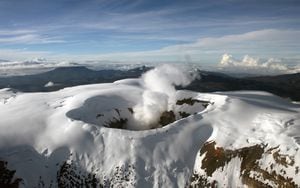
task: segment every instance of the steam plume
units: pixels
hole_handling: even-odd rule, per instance
[[[141,127],[141,129],[146,129],[157,126],[159,121],[160,115],[165,111],[171,110],[172,106],[170,104],[175,104],[175,97],[176,91],[175,86],[186,86],[192,82],[197,76],[194,72],[189,71],[187,68],[180,67],[180,68],[173,65],[163,65],[149,71],[142,76],[142,79],[145,90],[142,97],[142,101],[133,108],[134,112],[134,117]]]

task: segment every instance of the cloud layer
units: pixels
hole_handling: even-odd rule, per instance
[[[240,56],[247,54],[258,57],[263,58],[273,57],[279,59],[281,58],[300,59],[299,51],[300,47],[300,30],[289,30],[268,29],[264,30],[258,30],[239,34],[218,36],[216,37],[206,37],[200,38],[192,42],[174,45],[171,45],[154,50],[144,50],[123,52],[91,53],[87,54],[77,53],[73,54],[67,53],[54,53],[50,51],[43,51],[7,49],[0,49],[0,59],[12,59],[16,60],[32,59],[38,57],[44,57],[53,60],[59,60],[80,61],[93,60],[97,61],[102,60],[128,62],[185,62],[188,58],[190,62],[199,63],[205,63],[216,64],[219,60],[220,56],[225,53],[231,53]],[[16,31],[16,35],[27,36],[18,38],[26,41],[28,38],[28,31]],[[51,40],[45,39],[44,43],[51,42]],[[8,40],[13,40],[17,38],[5,39]],[[1,32],[5,35],[4,31]]]
[[[65,42],[65,41],[56,37],[43,36],[36,31],[34,30],[0,30],[0,44],[28,44],[26,45],[33,44],[44,44],[61,43]]]
[[[224,71],[229,71],[237,73],[261,74],[280,74],[295,73],[300,72],[300,66],[298,65],[291,65],[288,60],[272,58],[265,59],[255,58],[248,55],[245,55],[243,58],[239,59],[233,57],[232,55],[225,53],[222,57],[220,62],[218,66]]]

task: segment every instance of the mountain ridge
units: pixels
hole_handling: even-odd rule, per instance
[[[83,66],[76,66],[72,67],[59,67],[50,71],[38,74],[21,76],[4,77],[0,78],[0,88],[13,88],[25,92],[41,92],[56,91],[68,87],[80,85],[100,83],[108,83],[127,78],[138,78],[145,72],[153,68],[154,67],[139,67],[134,69],[124,70],[104,69],[106,70],[93,70]],[[244,90],[258,90],[270,92],[284,98],[289,98],[295,101],[300,101],[300,77],[300,73],[272,76],[267,76],[245,77],[241,78],[233,77],[224,73],[198,70],[201,78],[193,81],[189,86],[180,88],[201,92],[231,91]],[[50,82],[54,84],[50,87],[44,87]]]

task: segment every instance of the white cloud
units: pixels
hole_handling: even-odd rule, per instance
[[[4,36],[18,35],[27,34],[36,33],[36,31],[34,30],[24,29],[10,30],[6,30],[0,29],[0,37],[1,35]]]
[[[39,35],[35,34],[24,34],[26,35],[22,35],[10,36],[0,37],[0,44],[3,43],[10,43],[27,44],[39,44],[56,43],[60,43],[64,42],[63,40],[55,39],[56,38],[43,37]]]
[[[295,73],[300,72],[299,66],[294,66],[288,65],[286,61],[283,59],[270,58],[266,59],[255,58],[248,55],[246,55],[241,59],[234,58],[232,55],[226,53],[225,55],[224,53],[219,64],[219,68],[220,68],[224,71],[226,71],[238,73],[261,74],[276,74]]]
[[[211,63],[217,63],[219,56],[227,52],[240,55],[247,54],[253,54],[260,57],[274,57],[279,58],[284,57],[300,59],[298,51],[300,48],[300,30],[280,30],[270,29],[268,30],[262,30],[233,35],[227,35],[219,37],[211,37],[201,38],[192,43],[173,45],[163,48],[157,50],[136,52],[112,53],[95,55],[90,55],[90,58],[97,59],[120,60],[130,61],[135,60],[141,61],[174,60],[172,61],[180,60],[184,61],[184,57],[188,55],[193,61],[200,61],[210,59]]]
[[[44,51],[32,51],[28,50],[14,49],[0,49],[0,57],[1,59],[14,60],[14,61],[17,60],[21,61],[34,59],[36,58],[40,58],[52,56],[50,54],[50,52]]]
[[[215,64],[219,61],[219,57],[223,54],[228,52],[236,55],[241,56],[245,54],[249,54],[253,56],[264,58],[272,57],[277,58],[289,58],[300,59],[299,51],[300,47],[300,30],[283,30],[270,29],[266,30],[262,30],[249,32],[240,34],[220,36],[221,37],[207,37],[201,38],[191,43],[173,45],[160,49],[148,51],[112,53],[98,54],[88,54],[84,55],[78,54],[79,55],[51,53],[45,54],[47,59],[84,61],[87,60],[103,60],[129,62],[167,62],[174,61],[181,62],[186,61],[186,57],[188,56],[191,62],[210,63]],[[9,55],[0,52],[0,58],[15,59],[15,56],[27,55],[22,58],[29,56],[23,50],[20,52],[16,50],[16,54],[10,54],[10,57],[6,58]],[[21,40],[29,42],[31,38],[36,38],[36,40],[42,42],[42,40],[37,36],[32,36],[32,34],[28,34],[29,36],[9,40]]]
[[[23,29],[19,29],[15,30],[0,30],[0,44],[40,44],[57,43],[61,43],[66,41],[60,39],[56,37],[50,37],[44,36],[38,33],[39,32],[35,30]]]
[[[221,50],[219,51],[226,50],[240,50],[244,49],[256,51],[259,49],[269,50],[264,48],[280,47],[283,48],[289,45],[294,44],[300,37],[300,31],[296,30],[280,30],[270,29],[268,30],[262,30],[249,32],[241,34],[227,35],[219,37],[213,37],[199,38],[196,42],[188,44],[180,45],[176,45],[164,48],[163,51],[188,51],[193,52],[199,50]],[[242,49],[238,48],[242,47]]]

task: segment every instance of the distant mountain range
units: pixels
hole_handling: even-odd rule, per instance
[[[109,83],[118,80],[128,78],[135,78],[139,76],[149,68],[144,67],[133,69],[127,71],[117,70],[103,70],[95,71],[82,66],[76,67],[60,67],[50,71],[43,73],[31,75],[17,76],[6,77],[0,78],[0,88],[13,88],[25,92],[40,92],[55,91],[67,87],[89,84],[98,83]],[[45,87],[49,82],[54,83],[49,87]]]
[[[275,94],[284,98],[289,98],[296,101],[300,101],[300,73],[294,74],[290,74],[275,76],[267,76],[251,77],[237,78],[229,76],[224,74],[211,72],[201,72],[201,79],[196,80],[189,85],[186,89],[203,92],[228,91],[247,90],[251,90],[266,91]]]
[[[98,70],[98,71],[89,69],[83,66],[76,67],[63,67],[57,68],[48,72],[32,75],[18,76],[6,77],[0,78],[0,88],[13,88],[25,92],[40,92],[55,91],[66,87],[97,83],[109,83],[117,80],[129,78],[136,78],[141,76],[141,75],[152,67],[144,67],[146,66],[128,70]],[[197,79],[194,81],[187,87],[182,89],[187,89],[202,92],[228,91],[245,90],[257,90],[270,92],[277,95],[285,98],[289,98],[296,101],[300,101],[300,73],[275,76],[246,77],[242,78],[231,77],[225,74],[215,72],[199,71],[202,79]]]
[[[9,62],[9,61],[4,59],[0,59],[0,63],[3,62]]]

